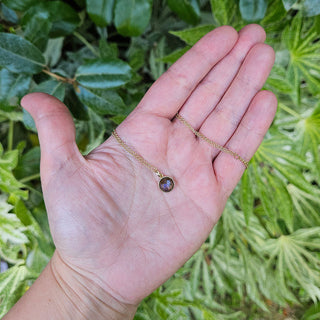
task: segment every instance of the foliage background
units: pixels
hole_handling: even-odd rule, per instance
[[[35,280],[52,255],[54,248],[49,231],[39,178],[39,146],[33,119],[19,107],[20,98],[28,92],[39,91],[53,94],[67,104],[75,120],[78,146],[85,155],[110,135],[112,129],[123,120],[137,104],[147,89],[167,68],[205,33],[220,25],[229,24],[238,29],[251,22],[262,24],[267,33],[267,42],[276,50],[276,62],[265,88],[275,92],[280,103],[274,123],[239,184],[229,200],[222,218],[200,250],[167,282],[141,303],[135,319],[301,319],[305,320],[320,319],[320,199],[319,195],[320,171],[319,149],[320,135],[320,0],[225,0],[71,0],[67,1],[5,0],[0,2],[0,250],[1,263],[0,284],[0,318],[4,315]]]

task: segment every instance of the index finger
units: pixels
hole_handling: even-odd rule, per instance
[[[139,104],[138,109],[171,119],[172,119],[198,84],[206,75],[234,46],[238,39],[238,34],[236,30],[229,26],[222,26],[210,32],[202,38],[187,52],[164,73],[151,87]]]

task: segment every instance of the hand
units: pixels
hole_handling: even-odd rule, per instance
[[[229,148],[248,160],[252,157],[273,119],[277,103],[274,95],[267,91],[260,91],[273,65],[274,55],[272,48],[264,44],[265,34],[262,28],[256,25],[248,25],[238,33],[233,28],[226,26],[215,29],[204,37],[155,82],[138,106],[117,129],[118,134],[131,147],[162,172],[174,178],[176,184],[172,192],[164,193],[158,187],[158,177],[125,151],[112,136],[84,158],[75,144],[75,130],[72,118],[64,105],[53,97],[40,93],[33,93],[24,97],[21,104],[34,118],[39,134],[41,149],[41,180],[52,234],[56,248],[57,259],[79,274],[93,281],[112,296],[124,303],[137,304],[173,274],[203,243],[222,213],[227,199],[238,182],[245,169],[244,165],[230,155],[219,151],[197,137],[174,116],[178,112],[197,130],[216,142]]]

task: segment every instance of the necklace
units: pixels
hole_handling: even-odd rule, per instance
[[[230,154],[237,160],[241,161],[247,169],[248,165],[248,161],[244,160],[239,154],[227,148],[222,146],[215,142],[211,140],[207,137],[201,133],[197,131],[192,127],[190,123],[189,123],[178,113],[177,112],[176,117],[177,119],[188,128],[197,136],[203,140],[210,144],[214,147],[225,153]]]
[[[120,137],[116,131],[117,130],[113,130],[112,134],[120,145],[130,154],[135,157],[138,161],[154,173],[160,178],[159,183],[159,188],[164,192],[169,192],[173,190],[174,186],[174,181],[172,178],[161,173],[159,169],[158,169],[152,165],[139,154],[136,152],[125,143]]]
[[[161,173],[160,170],[151,164],[139,154],[126,144],[117,133],[115,128],[112,133],[112,134],[120,145],[130,154],[137,159],[140,163],[146,167],[154,173],[160,178],[159,183],[159,188],[164,192],[169,192],[173,190],[174,186],[174,181],[172,178]],[[242,162],[247,169],[248,166],[248,161],[244,160],[239,154],[225,147],[224,147],[213,141],[201,133],[197,131],[177,112],[176,117],[177,119],[188,128],[198,137],[205,141],[214,147],[223,152],[231,155],[237,160]]]

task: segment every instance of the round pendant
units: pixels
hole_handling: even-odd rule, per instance
[[[162,178],[161,179],[159,182],[159,188],[164,192],[170,192],[174,187],[174,183],[173,179],[167,176],[166,176]]]

